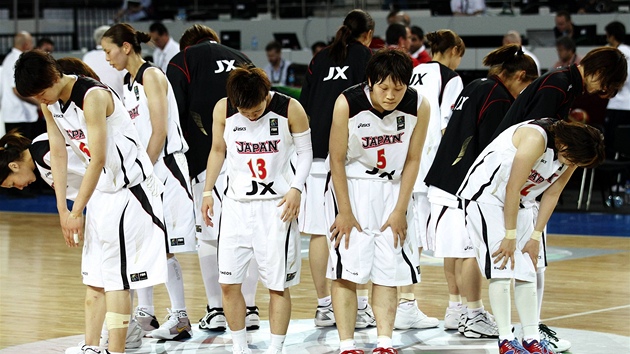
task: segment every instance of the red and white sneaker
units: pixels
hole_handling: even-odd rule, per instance
[[[391,347],[388,348],[378,347],[374,349],[372,353],[375,354],[398,354],[398,352],[395,348]]]
[[[340,354],[364,354],[364,351],[360,349],[351,349],[349,350],[345,350],[340,352]]]
[[[530,354],[530,352],[525,349],[517,339],[514,339],[510,341],[506,340],[500,341],[499,344],[499,354]]]
[[[552,350],[550,345],[548,341],[544,340],[539,341],[537,340],[533,340],[529,343],[525,341],[522,342],[523,346],[529,353],[534,354],[554,354],[556,353]]]

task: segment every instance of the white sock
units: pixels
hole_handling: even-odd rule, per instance
[[[537,292],[538,310],[537,317],[539,324],[541,321],[542,303],[544,291],[545,275],[545,269],[547,268],[542,267],[544,268],[538,268],[537,271],[537,283],[536,281]]]
[[[332,303],[331,297],[329,294],[329,296],[322,298],[318,298],[318,306],[323,307],[327,307],[331,305]]]
[[[222,293],[220,285],[218,281],[219,276],[217,258],[217,241],[211,241],[199,240],[198,254],[203,282],[204,283],[207,299],[207,303],[210,308],[222,308]]]
[[[232,336],[233,345],[240,349],[248,348],[247,347],[247,335],[246,330],[244,327],[243,329],[236,331],[231,331],[231,338]]]
[[[460,302],[455,302],[449,301],[449,303],[448,307],[451,308],[457,308],[462,306],[462,303]]]
[[[411,301],[400,302],[398,305],[399,308],[407,310],[408,309],[412,308],[416,306],[416,302],[415,300],[411,300]]]
[[[511,283],[510,279],[491,279],[489,285],[489,298],[492,309],[498,328],[500,341],[506,339],[510,341],[514,339],[514,335],[511,330],[511,298],[510,289]]]
[[[462,299],[461,295],[457,294],[458,295],[450,294],[449,295],[449,308],[453,308],[458,307],[461,305],[462,305]]]
[[[483,300],[479,300],[477,301],[468,302],[467,312],[468,316],[468,318],[473,318],[480,313],[484,312]]]
[[[340,343],[340,351],[342,352],[346,350],[349,350],[356,349],[356,345],[354,339],[349,339],[345,340],[341,340]]]
[[[533,340],[540,340],[540,336],[538,328],[537,309],[537,291],[535,283],[531,282],[515,281],[515,304],[521,321],[523,333],[523,339],[530,343]]]
[[[357,297],[358,309],[364,309],[367,307],[368,303],[368,289],[359,289],[356,291]]]
[[[393,347],[392,342],[392,338],[391,338],[387,336],[378,336],[377,339],[377,343],[376,347],[379,348],[389,348]]]
[[[185,302],[184,289],[184,285],[181,267],[177,259],[173,256],[167,260],[168,276],[166,283],[166,287],[170,298],[172,310],[186,310]]]
[[[138,297],[138,308],[152,315],[155,313],[153,303],[153,287],[147,287],[145,288],[135,289]]]
[[[250,261],[247,274],[241,286],[241,291],[245,300],[246,306],[251,307],[255,306],[255,301],[259,275],[258,269],[258,265],[255,259],[253,257]]]
[[[278,350],[282,350],[284,343],[286,335],[276,335],[272,333],[271,335],[271,339],[270,348],[274,348]]]

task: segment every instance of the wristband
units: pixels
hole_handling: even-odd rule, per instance
[[[81,214],[76,213],[72,212],[70,212],[69,215],[70,218],[76,219],[80,218]]]
[[[204,198],[207,197],[211,197],[213,196],[213,192],[211,191],[204,191],[203,194],[202,194]]]
[[[542,236],[542,231],[533,231],[531,235],[530,239],[538,241],[540,241]]]
[[[506,230],[505,233],[505,239],[511,240],[516,239],[516,229],[512,229],[510,230]]]

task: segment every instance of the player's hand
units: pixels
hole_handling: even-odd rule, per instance
[[[385,231],[389,226],[391,229],[393,234],[394,242],[394,247],[397,248],[400,244],[401,248],[406,238],[407,232],[407,222],[406,215],[404,211],[398,211],[394,210],[390,215],[385,224],[381,228],[381,232]]]
[[[338,248],[341,241],[343,237],[345,240],[345,249],[348,249],[349,243],[350,234],[353,228],[356,228],[359,232],[363,232],[358,222],[351,212],[347,214],[339,213],[336,217],[334,222],[330,228],[331,234],[330,241],[333,242],[334,240],[334,248]]]
[[[494,253],[492,255],[493,259],[495,256],[494,263],[495,264],[502,262],[500,268],[504,270],[508,262],[510,262],[511,269],[514,270],[514,254],[516,247],[516,239],[508,239],[504,238],[501,243],[499,249]]]
[[[537,271],[537,264],[540,247],[540,241],[536,240],[530,239],[522,249],[522,253],[527,253],[532,261],[533,265]]]
[[[213,210],[214,198],[213,196],[205,196],[207,197],[203,197],[201,211],[204,222],[207,226],[213,227],[214,225],[212,221],[212,217],[214,216]]]
[[[83,216],[82,212],[71,212],[66,209],[60,213],[60,221],[65,242],[68,247],[78,247],[79,242],[83,240],[83,227],[84,223]]]
[[[281,216],[281,220],[284,222],[291,221],[297,218],[299,213],[300,207],[301,195],[300,191],[294,188],[290,188],[290,189],[285,195],[282,199],[277,206],[279,207],[284,205],[284,209]]]

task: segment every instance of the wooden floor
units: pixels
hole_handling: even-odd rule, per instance
[[[47,339],[79,334],[83,332],[83,302],[85,287],[81,284],[80,269],[81,248],[68,249],[63,243],[57,215],[9,213],[0,212],[0,322],[0,348]],[[630,336],[630,237],[557,236],[551,235],[548,246],[562,248],[573,248],[618,251],[595,256],[552,262],[546,273],[546,287],[542,318],[550,326],[596,331]],[[422,282],[416,291],[422,310],[429,315],[443,319],[448,297],[441,267],[425,265],[422,269]],[[196,254],[177,255],[184,270],[186,299],[189,315],[195,322],[204,315],[206,300]],[[316,305],[316,297],[312,286],[308,260],[302,260],[302,284],[291,289],[293,304],[292,319],[312,319]],[[165,286],[155,288],[155,306],[158,318],[165,315],[169,303]],[[257,297],[262,319],[266,318],[268,297],[260,286]],[[484,302],[489,309],[487,294],[484,290]],[[518,321],[517,313],[513,312],[514,321]]]

